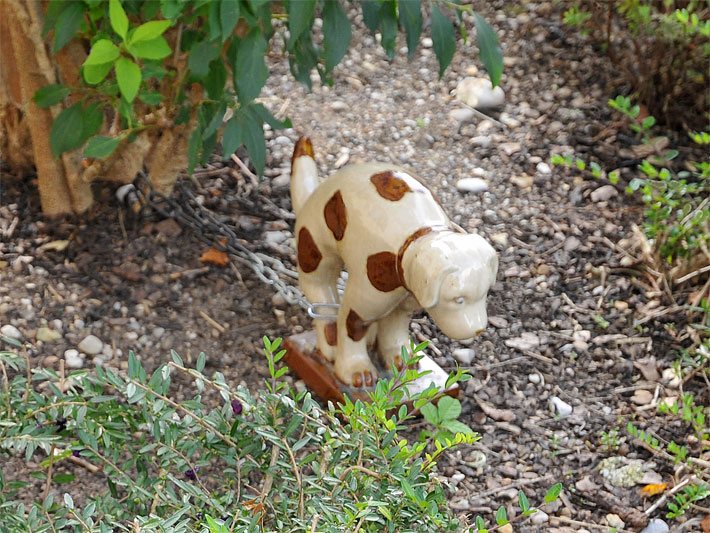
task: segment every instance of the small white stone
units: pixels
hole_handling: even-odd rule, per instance
[[[291,179],[290,173],[283,173],[272,179],[271,183],[273,188],[277,189],[289,187]]]
[[[463,123],[468,122],[473,119],[474,115],[474,110],[467,108],[460,108],[458,109],[454,109],[449,112],[449,117],[458,122]]]
[[[554,413],[559,415],[561,417],[566,417],[572,414],[573,410],[573,407],[562,400],[559,397],[553,396],[550,399],[550,405]]]
[[[500,86],[493,87],[491,81],[485,78],[466,77],[458,83],[456,90],[456,98],[476,109],[483,109],[501,107],[505,99],[505,94]]]
[[[612,185],[605,185],[598,188],[591,193],[591,198],[593,202],[598,202],[607,201],[613,197],[618,195],[617,189]]]
[[[78,348],[81,352],[91,355],[95,355],[100,353],[103,347],[103,342],[94,335],[88,335],[79,343]]]
[[[545,512],[538,509],[531,516],[530,520],[533,525],[540,525],[549,522],[549,516]]]
[[[488,185],[486,181],[480,178],[462,178],[456,182],[456,187],[459,192],[468,192],[475,193],[484,192],[488,190]]]
[[[426,37],[422,39],[421,43],[424,48],[431,48],[433,45],[433,41],[431,38],[427,37]]]
[[[657,519],[651,519],[648,524],[640,533],[666,533],[670,531],[669,527],[665,521],[655,518]]]
[[[551,168],[547,163],[543,162],[539,162],[536,166],[536,169],[538,173],[547,175],[551,173]]]
[[[455,483],[458,483],[464,480],[466,476],[463,473],[457,472],[452,475],[450,479]]]
[[[64,352],[65,365],[69,368],[74,369],[83,368],[84,361],[77,350],[73,349],[69,349]]]
[[[487,148],[491,145],[492,141],[491,137],[486,135],[478,135],[480,136],[475,136],[470,139],[469,143],[474,146],[483,148]]]
[[[41,327],[37,329],[36,336],[36,340],[44,342],[52,342],[61,339],[62,337],[61,333],[55,330],[51,329],[47,327]]]
[[[21,332],[14,326],[9,324],[5,324],[0,328],[0,332],[3,336],[17,340],[22,340],[23,336]]]
[[[463,365],[470,365],[473,360],[475,355],[475,350],[468,348],[459,348],[452,351],[453,357]]]
[[[623,529],[625,526],[625,522],[621,519],[619,515],[610,513],[605,516],[607,526],[618,529]]]
[[[542,378],[541,378],[540,374],[536,373],[532,373],[528,375],[528,378],[529,382],[536,385],[541,383]]]
[[[343,111],[348,109],[348,104],[342,101],[338,100],[332,102],[330,106],[332,110],[337,111]]]

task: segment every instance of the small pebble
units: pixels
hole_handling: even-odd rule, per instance
[[[79,343],[78,348],[81,352],[91,355],[95,355],[100,353],[103,347],[103,342],[94,335],[88,335]]]
[[[540,374],[536,373],[532,373],[528,375],[528,378],[529,382],[536,385],[541,383],[542,380]]]
[[[549,522],[549,516],[545,512],[538,509],[533,515],[532,513],[530,520],[533,525],[540,525]]]
[[[473,360],[475,355],[475,350],[468,348],[459,348],[454,350],[453,350],[452,354],[454,358],[458,361],[463,365],[470,365]]]
[[[449,112],[449,116],[454,120],[461,123],[470,122],[468,121],[472,120],[475,114],[473,110],[468,108],[461,108],[459,109],[455,109]]]
[[[433,41],[431,38],[427,37],[426,37],[422,39],[421,43],[424,48],[431,48],[433,45]]]
[[[470,106],[477,109],[484,109],[501,107],[504,103],[505,98],[505,94],[500,86],[493,87],[491,81],[485,78],[466,77],[458,83],[456,90],[456,98]]]
[[[546,175],[551,173],[551,168],[547,163],[543,162],[539,162],[536,166],[536,169],[538,173]]]
[[[635,404],[640,406],[647,405],[651,403],[653,399],[653,394],[649,391],[644,389],[636,390],[631,400]]]
[[[52,342],[61,339],[62,337],[61,333],[55,330],[51,329],[47,327],[41,327],[37,329],[36,336],[36,340],[44,342]]]
[[[463,193],[468,192],[475,193],[484,192],[488,190],[488,185],[486,181],[480,178],[464,178],[456,181],[456,187],[458,191]]]
[[[618,194],[617,189],[612,185],[605,185],[598,188],[591,193],[591,198],[593,202],[598,202],[607,201]]]
[[[605,516],[607,526],[618,529],[623,529],[625,526],[625,522],[621,519],[619,515],[610,513]]]
[[[9,324],[5,324],[0,329],[0,334],[13,339],[18,340],[22,340],[23,337],[21,333],[15,326]]]
[[[562,400],[558,397],[552,396],[549,401],[550,401],[550,405],[553,412],[561,417],[566,417],[572,414],[573,410],[573,407]]]
[[[68,368],[75,369],[82,368],[85,361],[81,357],[78,351],[74,349],[69,349],[64,352],[65,363]]]
[[[669,527],[666,522],[661,519],[654,518],[650,520],[648,524],[640,533],[666,533],[670,531]]]

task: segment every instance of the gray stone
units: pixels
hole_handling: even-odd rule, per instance
[[[76,349],[69,349],[64,352],[64,356],[66,367],[72,369],[77,369],[83,367],[84,361]]]
[[[553,412],[561,417],[567,417],[573,413],[573,407],[562,400],[558,397],[552,396],[549,401],[551,408]]]
[[[475,356],[475,350],[468,348],[459,348],[452,351],[452,356],[463,365],[470,365],[473,360]]]
[[[47,327],[41,327],[37,329],[36,336],[36,340],[44,342],[53,342],[62,338],[62,334],[55,330],[51,329]]]
[[[531,516],[530,520],[533,525],[540,525],[549,522],[549,516],[544,511],[537,509]]]
[[[504,104],[505,94],[500,86],[492,87],[491,81],[486,78],[467,77],[459,82],[456,89],[456,98],[474,108],[479,109],[495,108],[500,107]]]
[[[591,198],[593,202],[600,202],[607,201],[613,197],[618,195],[617,189],[612,185],[605,185],[598,188],[591,193]]]
[[[488,185],[486,181],[480,178],[462,178],[456,182],[456,187],[459,192],[468,192],[475,193],[484,192],[488,190]]]
[[[670,531],[669,527],[666,522],[661,519],[654,518],[650,520],[648,524],[640,533],[666,533]]]
[[[102,350],[103,346],[103,342],[94,335],[88,335],[79,343],[78,348],[81,352],[91,355],[99,354]]]
[[[0,329],[0,334],[9,338],[17,340],[22,340],[23,336],[21,332],[14,326],[9,324],[5,324]]]
[[[455,109],[449,112],[449,117],[458,122],[463,123],[468,122],[473,119],[475,114],[473,110],[468,108],[458,108],[460,109]]]

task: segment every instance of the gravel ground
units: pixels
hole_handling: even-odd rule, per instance
[[[661,303],[631,276],[622,250],[641,211],[614,188],[575,174],[565,174],[548,166],[551,154],[572,152],[596,159],[609,168],[621,167],[623,183],[629,167],[617,153],[624,134],[605,106],[614,76],[603,58],[561,26],[560,15],[549,1],[485,12],[503,42],[506,69],[502,83],[506,96],[504,108],[487,120],[465,110],[450,93],[465,76],[484,76],[471,45],[461,48],[441,81],[431,43],[424,43],[410,64],[402,52],[390,63],[374,38],[358,27],[350,53],[336,72],[333,88],[316,83],[311,94],[292,80],[284,58],[274,55],[264,101],[281,115],[289,115],[297,129],[266,133],[269,140],[268,178],[256,187],[215,165],[188,184],[205,204],[236,224],[247,246],[293,264],[292,220],[279,215],[289,209],[288,174],[293,143],[302,133],[311,136],[322,175],[356,160],[378,160],[407,165],[434,190],[455,222],[490,239],[500,254],[499,280],[489,296],[489,332],[468,346],[448,341],[425,315],[414,320],[413,333],[433,341],[432,354],[442,367],[468,366],[474,376],[462,392],[463,420],[483,435],[479,444],[446,456],[439,471],[451,484],[451,506],[470,522],[476,513],[491,516],[503,504],[513,517],[520,487],[535,505],[556,480],[565,483],[564,498],[533,517],[520,531],[591,531],[613,526],[640,532],[650,520],[644,512],[657,498],[645,499],[639,489],[646,483],[671,482],[678,472],[623,436],[627,419],[667,440],[684,437],[683,427],[658,416],[651,402],[677,393],[678,382],[668,370],[676,344],[659,320],[673,321],[672,314],[635,325]],[[128,350],[135,350],[149,367],[159,365],[173,348],[190,361],[201,351],[208,353],[207,371],[221,370],[231,382],[257,387],[267,371],[259,349],[261,335],[285,336],[309,327],[304,312],[270,290],[243,264],[228,268],[202,265],[199,259],[207,246],[191,231],[170,220],[135,218],[118,206],[107,189],[100,192],[106,200],[85,221],[41,222],[36,192],[30,184],[4,180],[0,224],[6,236],[0,244],[0,325],[35,343],[31,355],[36,362],[56,368],[62,356],[70,368],[100,364],[125,367]],[[618,467],[631,464],[643,472],[630,486],[623,486]],[[479,193],[460,192],[457,180],[476,176]],[[600,435],[619,428],[618,448],[604,447]],[[686,531],[700,531],[699,513],[684,516]],[[600,470],[600,461],[617,456],[618,466]],[[664,518],[663,506],[649,517]]]

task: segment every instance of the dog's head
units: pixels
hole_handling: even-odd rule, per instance
[[[487,324],[486,297],[489,289],[495,281],[498,267],[498,257],[492,246],[478,235],[447,232],[433,235],[412,246],[411,255],[404,258],[404,275],[407,286],[422,306],[446,335],[453,339],[465,339],[475,336],[484,330]]]

